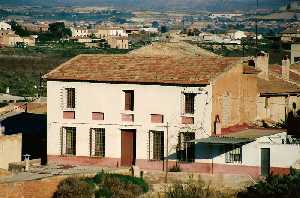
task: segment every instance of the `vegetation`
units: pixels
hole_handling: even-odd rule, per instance
[[[16,22],[15,21],[11,21],[10,24],[13,31],[15,31],[16,34],[22,37],[26,37],[34,34],[34,33],[29,31],[25,29],[20,25]]]
[[[91,178],[78,178],[74,177],[68,178],[64,180],[59,184],[58,189],[54,196],[56,198],[81,198],[85,197],[108,198],[118,197],[119,198],[132,198],[137,197],[142,194],[149,190],[148,184],[142,179],[134,177],[124,175],[116,174],[109,174],[101,172],[103,173],[98,173],[95,177]]]
[[[176,165],[175,165],[169,169],[169,172],[181,172],[181,170],[180,166],[176,163]]]
[[[62,181],[58,186],[58,190],[55,192],[54,197],[55,198],[92,198],[94,194],[94,190],[93,186],[92,186],[86,182],[81,178],[74,177],[70,177]]]
[[[130,50],[112,49],[107,48],[101,49],[94,49],[86,48],[81,44],[70,42],[55,42],[50,44],[38,45],[37,47],[19,48],[6,48],[0,49],[0,94],[6,91],[6,87],[10,87],[11,93],[16,95],[25,96],[34,96],[38,91],[36,87],[38,87],[40,83],[40,75],[42,75],[66,61],[75,56],[79,54],[117,54],[126,53]]]
[[[199,180],[195,181],[193,180],[189,180],[186,184],[180,183],[176,183],[169,187],[165,195],[166,198],[215,198],[222,198],[233,197],[233,195],[228,193],[228,194],[223,193],[209,186],[205,185],[205,183]]]
[[[263,181],[261,181],[254,185],[247,188],[245,191],[238,193],[237,197],[240,198],[300,198],[300,173],[296,171],[293,169],[291,169],[290,174],[282,176],[278,175],[271,175],[268,177]]]
[[[65,27],[65,26],[64,22],[54,22],[56,23],[49,24],[49,30],[46,32],[40,33],[39,38],[38,36],[39,41],[43,42],[48,41],[57,41],[68,37],[72,34],[70,29]]]

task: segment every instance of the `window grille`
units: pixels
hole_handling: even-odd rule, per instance
[[[67,108],[75,108],[75,88],[66,88],[67,96]]]
[[[225,162],[228,163],[241,163],[242,161],[242,147],[227,147],[226,150],[227,151],[225,155]]]
[[[94,128],[90,130],[90,156],[105,157],[105,129],[103,128]]]
[[[197,94],[193,93],[185,93],[185,113],[192,114],[194,114],[194,105],[195,95]]]
[[[152,155],[152,160],[163,160],[164,158],[164,132],[162,131],[150,131],[149,137],[151,138],[152,137]]]

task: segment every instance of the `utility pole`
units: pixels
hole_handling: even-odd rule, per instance
[[[258,0],[256,0],[256,4],[255,19],[255,23],[256,37],[256,42],[255,40],[256,46],[256,56],[258,53],[258,20],[257,16],[258,6]]]
[[[166,137],[167,135],[166,140],[166,157],[165,164],[166,162],[165,171],[165,183],[167,183],[168,179],[168,148],[169,150],[168,145],[169,134],[168,130],[169,128],[169,124],[167,121],[166,130]]]

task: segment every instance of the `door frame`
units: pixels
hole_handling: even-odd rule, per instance
[[[131,165],[128,166],[130,166],[135,165],[136,161],[136,129],[121,129],[121,166],[127,166],[129,165],[125,165],[122,163],[123,159],[122,161],[123,155],[123,143],[124,145],[122,133],[133,133],[132,136],[132,151],[131,149],[132,156],[132,160]]]

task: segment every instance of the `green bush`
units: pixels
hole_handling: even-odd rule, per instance
[[[54,198],[92,198],[94,195],[94,187],[86,182],[81,178],[74,177],[70,177],[60,182],[58,189],[55,193],[54,196]]]
[[[295,171],[296,170],[291,169],[290,174],[281,176],[279,175],[271,175],[268,177],[263,181],[261,181],[254,185],[249,187],[244,191],[238,193],[237,197],[240,198],[294,198],[300,198],[300,173]]]
[[[98,173],[94,178],[88,181],[90,183],[94,183],[97,187],[96,197],[102,197],[106,198],[111,197],[116,197],[125,198],[136,197],[148,191],[149,189],[148,185],[143,179],[124,175],[116,174],[112,174]]]

